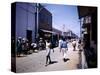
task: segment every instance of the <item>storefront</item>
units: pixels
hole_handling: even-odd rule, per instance
[[[52,37],[52,33],[54,32],[50,31],[41,29],[39,31],[39,37],[44,39],[45,40],[50,40]]]
[[[81,30],[82,33],[81,34],[83,35],[82,40],[83,38],[84,46],[84,50],[85,54],[88,67],[89,68],[96,68],[97,66],[97,7],[88,7],[86,6],[82,7],[84,6],[79,6],[78,8],[80,23],[81,21],[81,26],[80,24],[82,31]]]

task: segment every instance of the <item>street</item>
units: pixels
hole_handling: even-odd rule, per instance
[[[54,48],[54,53],[52,50],[51,53],[51,59],[53,63],[47,66],[45,66],[46,60],[46,50],[39,51],[38,53],[33,53],[29,55],[20,57],[16,57],[16,71],[17,73],[30,72],[37,72],[52,71],[57,71],[70,70],[74,70],[87,68],[85,60],[84,51],[79,51],[77,47],[76,46],[76,51],[73,51],[73,48],[71,43],[68,43],[68,47],[67,56],[66,56],[68,60],[65,62],[64,63],[63,58],[62,51],[61,53],[58,47]]]

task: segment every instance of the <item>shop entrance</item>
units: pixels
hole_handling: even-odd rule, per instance
[[[32,30],[27,30],[27,39],[30,41],[28,42],[32,42]]]

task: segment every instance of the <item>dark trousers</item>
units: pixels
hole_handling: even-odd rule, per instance
[[[46,65],[48,62],[48,60],[50,64],[51,62],[51,60],[50,55],[47,55],[46,58]]]

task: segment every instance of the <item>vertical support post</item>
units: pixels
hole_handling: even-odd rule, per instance
[[[80,37],[82,41],[82,30],[81,26],[82,28],[81,23],[81,18],[79,22],[80,22]]]
[[[36,37],[37,39],[39,34],[38,33],[39,22],[38,24],[39,20],[38,22],[39,18],[39,13],[38,9],[39,11],[39,6],[37,2],[36,7],[37,16],[36,14],[37,19],[36,22],[37,28],[37,32]]]

